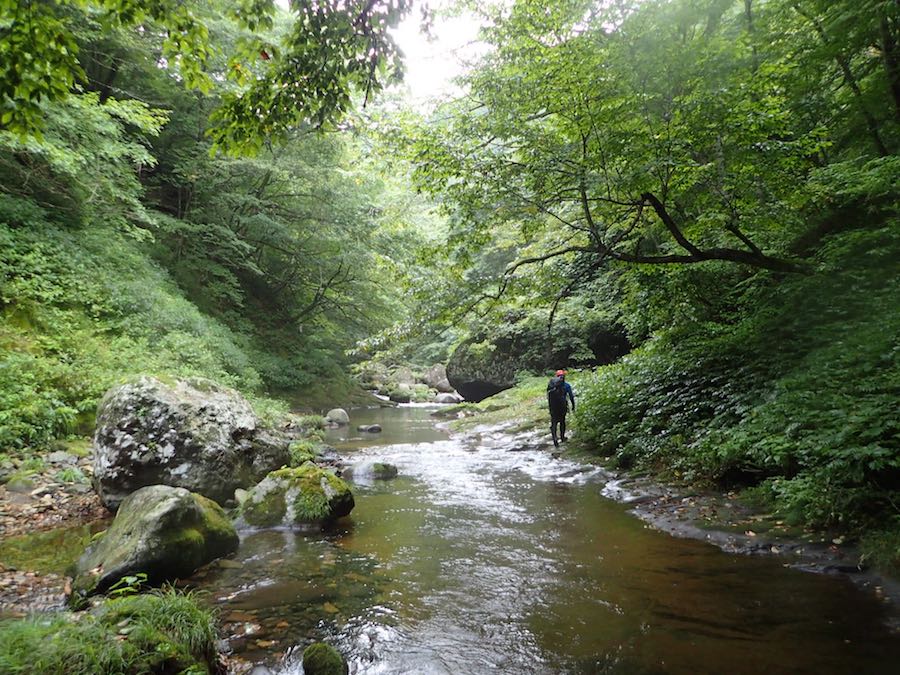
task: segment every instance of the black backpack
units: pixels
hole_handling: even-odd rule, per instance
[[[551,378],[547,386],[548,400],[551,405],[561,407],[566,405],[566,396],[565,383],[564,379],[556,375],[555,377]]]

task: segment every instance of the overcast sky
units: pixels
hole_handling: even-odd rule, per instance
[[[431,30],[434,40],[430,41],[420,31],[420,14],[415,9],[393,33],[404,53],[406,66],[405,85],[414,101],[423,101],[454,90],[451,79],[463,71],[462,61],[476,57],[484,49],[476,43],[478,23],[471,15],[452,17],[435,16]]]

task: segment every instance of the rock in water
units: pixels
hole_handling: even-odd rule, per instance
[[[403,384],[399,384],[392,388],[391,388],[388,394],[390,400],[397,403],[408,403],[412,400],[414,389],[409,385]]]
[[[305,675],[346,675],[349,671],[348,665],[341,654],[335,649],[329,645],[320,642],[312,644],[305,649],[302,656],[302,664]]]
[[[442,364],[435,364],[424,374],[423,379],[424,383],[441,393],[454,393],[454,389],[447,377],[446,367]]]
[[[231,498],[236,488],[250,486],[274,469],[289,463],[288,440],[279,433],[263,427],[247,401],[236,392],[205,379],[178,380],[170,385],[154,378],[142,377],[108,391],[99,406],[93,446],[94,460],[94,485],[104,504],[114,510],[128,494],[145,486],[161,484],[181,487],[204,495],[222,504]]]
[[[105,591],[124,576],[145,573],[152,584],[189,576],[201,566],[236,550],[240,541],[234,527],[219,505],[203,496],[181,488],[156,485],[139,489],[123,501],[113,523],[97,542],[90,545],[76,564],[76,577],[73,586],[74,593],[81,597]]]
[[[441,404],[457,404],[462,402],[462,398],[456,394],[450,393],[440,393],[435,397],[434,402]]]
[[[323,523],[348,515],[355,505],[349,485],[330,471],[308,462],[297,468],[284,468],[270,473],[265,479],[252,489],[246,499],[241,503],[240,514],[249,525],[261,527],[286,526]]]
[[[357,431],[369,433],[379,433],[382,431],[382,427],[377,424],[372,424],[370,425],[361,425],[357,426]]]
[[[365,482],[373,480],[388,480],[398,476],[398,470],[396,466],[390,463],[382,462],[365,461],[356,464],[344,470],[342,474],[346,478],[355,482]]]
[[[336,408],[328,411],[325,417],[327,422],[342,426],[349,425],[350,421],[348,413],[344,409]]]

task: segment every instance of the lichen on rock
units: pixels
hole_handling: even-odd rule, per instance
[[[114,510],[127,495],[145,486],[161,484],[181,487],[204,495],[221,504],[231,498],[236,488],[250,486],[274,469],[288,463],[288,439],[281,434],[262,425],[246,399],[236,392],[208,380],[197,378],[167,382],[152,377],[142,377],[108,391],[99,406],[93,447],[95,488],[106,506]]]

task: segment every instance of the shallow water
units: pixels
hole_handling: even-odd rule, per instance
[[[386,429],[381,436],[343,431],[331,440],[355,462],[386,461],[397,465],[401,476],[388,482],[357,477],[355,512],[329,532],[245,531],[236,559],[242,566],[212,571],[202,582],[222,610],[236,650],[283,673],[299,673],[298,654],[311,640],[327,639],[349,657],[352,673],[869,673],[894,672],[900,662],[900,640],[883,626],[884,607],[844,579],[803,573],[785,567],[785,559],[732,556],[701,542],[674,538],[649,529],[620,505],[601,496],[605,475],[536,450],[523,449],[501,433],[452,440],[434,427],[425,408],[352,412],[353,425],[378,422]]]

